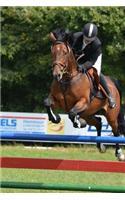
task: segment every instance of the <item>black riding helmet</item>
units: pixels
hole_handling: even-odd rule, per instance
[[[98,31],[98,29],[96,25],[92,23],[88,23],[84,25],[86,26],[83,27],[83,34],[86,38],[90,39],[94,39],[97,35]]]

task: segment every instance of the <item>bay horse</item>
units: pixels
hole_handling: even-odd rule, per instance
[[[48,116],[50,121],[54,123],[59,123],[61,119],[59,115],[53,111],[60,108],[67,113],[75,128],[82,128],[86,126],[86,124],[96,127],[98,137],[101,136],[101,129],[102,125],[101,121],[101,117],[97,117],[96,115],[98,111],[103,110],[103,114],[106,118],[109,124],[112,128],[112,131],[115,137],[121,136],[119,131],[121,126],[124,122],[124,116],[121,112],[120,108],[121,104],[120,98],[120,93],[116,85],[110,78],[105,76],[107,82],[112,95],[116,100],[116,107],[113,109],[110,108],[107,98],[100,98],[95,95],[91,99],[91,94],[92,82],[87,74],[88,73],[83,73],[79,72],[76,60],[72,49],[66,39],[59,40],[55,37],[53,33],[50,33],[50,38],[52,42],[51,52],[52,56],[52,64],[53,82],[52,82],[49,96],[44,100],[44,104],[47,110]],[[116,142],[115,156],[121,161],[125,160],[125,157],[119,144]],[[97,146],[100,151],[102,151],[102,147],[100,143],[97,143]]]

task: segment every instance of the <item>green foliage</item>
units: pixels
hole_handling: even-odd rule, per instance
[[[1,41],[2,75],[2,110],[11,111],[16,111],[39,112],[43,111],[43,99],[47,96],[52,79],[51,68],[51,61],[50,48],[51,44],[48,36],[50,32],[58,27],[62,27],[74,31],[81,31],[85,23],[91,21],[97,24],[99,28],[99,36],[103,45],[103,72],[121,80],[124,88],[125,88],[125,77],[124,79],[125,70],[124,66],[125,60],[125,11],[124,7],[52,7],[3,7],[1,10]]]

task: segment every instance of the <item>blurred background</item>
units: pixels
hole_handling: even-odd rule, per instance
[[[103,50],[103,58],[102,71],[105,75],[109,75],[116,79],[120,80],[121,87],[123,94],[123,98],[122,103],[125,104],[125,7],[51,7],[2,7],[1,10],[1,78],[1,84],[2,88],[1,93],[1,111],[26,112],[44,112],[43,99],[47,97],[52,79],[51,62],[51,53],[50,51],[51,43],[49,39],[49,33],[56,28],[62,27],[74,32],[81,31],[85,23],[92,22],[98,26],[99,32],[99,37],[102,42]]]

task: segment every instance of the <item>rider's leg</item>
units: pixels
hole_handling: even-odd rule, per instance
[[[114,108],[116,104],[115,101],[112,96],[109,89],[105,79],[102,73],[101,72],[101,68],[102,58],[102,54],[100,54],[97,59],[97,60],[93,66],[94,67],[96,68],[98,75],[100,78],[100,82],[104,88],[108,96],[109,106],[112,108]]]
[[[101,72],[100,77],[100,82],[102,86],[103,86],[105,90],[108,95],[109,106],[112,108],[114,108],[116,105],[114,98],[112,96],[112,94],[111,94],[105,79],[103,74]]]
[[[110,92],[104,77],[102,73],[101,75],[101,66],[102,58],[102,54],[100,54],[97,59],[94,65],[93,66],[96,70],[98,75],[100,78],[100,82],[104,88],[108,96],[109,106],[112,108],[114,108],[116,105],[115,101],[112,96]],[[80,63],[79,61],[82,61],[84,60],[82,60],[83,58],[86,59],[84,58],[86,57],[82,57],[82,59],[81,58],[78,60],[79,69],[81,69],[82,72],[85,72],[83,69],[89,70],[87,69],[91,68],[90,62],[88,61],[85,62],[85,60],[84,61],[83,64],[84,63],[83,65],[82,62]],[[87,62],[88,66],[85,66],[85,68],[83,67]]]

